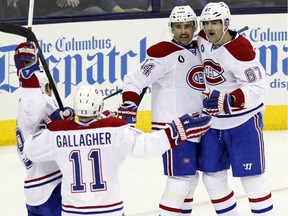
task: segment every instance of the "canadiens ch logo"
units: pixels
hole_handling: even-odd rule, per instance
[[[185,61],[184,57],[181,55],[178,56],[178,60],[180,63],[184,63]]]
[[[226,81],[225,77],[223,75],[224,70],[223,69],[221,66],[210,59],[206,59],[203,64],[204,64],[204,71],[207,84],[212,85],[218,85]]]
[[[184,164],[189,164],[190,162],[190,158],[184,158],[183,161]]]
[[[191,68],[189,72],[187,74],[186,78],[188,85],[192,88],[200,91],[204,91],[205,89],[205,83],[203,70],[203,66],[198,65]]]

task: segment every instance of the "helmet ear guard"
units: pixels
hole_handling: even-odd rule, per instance
[[[98,89],[90,85],[82,84],[77,90],[74,96],[74,108],[75,114],[81,117],[91,117],[98,116],[102,112],[104,105],[103,96],[102,98],[101,92],[98,91]]]

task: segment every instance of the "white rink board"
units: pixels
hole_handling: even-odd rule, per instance
[[[38,39],[49,66],[52,74],[56,80],[59,92],[65,106],[72,106],[72,96],[77,87],[83,82],[88,82],[97,85],[103,92],[104,96],[113,92],[121,87],[123,76],[131,69],[140,63],[146,56],[145,50],[150,46],[162,40],[170,40],[171,36],[168,27],[168,19],[162,18],[160,19],[151,19],[86,22],[58,24],[34,25],[33,29]],[[266,14],[262,15],[238,15],[232,16],[231,29],[240,29],[247,25],[250,29],[244,32],[245,36],[251,40],[259,58],[266,68],[269,88],[266,100],[266,105],[287,105],[287,97],[288,83],[287,79],[288,71],[287,67],[288,63],[287,55],[288,49],[287,40],[287,30],[282,26],[288,26],[287,19],[287,14]],[[13,58],[14,49],[19,42],[25,41],[25,39],[20,37],[4,33],[0,33],[0,101],[6,101],[1,104],[0,120],[15,119],[17,103],[20,95],[19,85],[15,70]],[[115,111],[118,107],[122,99],[119,95],[107,100],[105,107]],[[150,110],[150,95],[146,94],[139,110]],[[79,43],[83,44],[77,49]],[[90,43],[90,47],[86,46]]]

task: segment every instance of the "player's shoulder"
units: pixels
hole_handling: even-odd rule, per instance
[[[206,34],[203,29],[199,31],[201,32],[198,33],[198,38],[197,36],[198,39],[201,38],[205,40],[207,40],[206,35]]]
[[[53,122],[48,125],[48,129],[51,131],[55,131],[72,130],[76,130],[91,129],[95,128],[112,127],[119,127],[127,124],[127,122],[121,119],[117,118],[111,118],[106,118],[96,121],[93,122],[87,125],[81,125],[76,122],[73,120],[61,120],[55,121]]]
[[[52,122],[48,125],[48,129],[51,131],[55,131],[70,130],[76,130],[78,125],[76,123],[74,120],[57,120]]]
[[[192,46],[198,49],[198,47],[197,40],[193,40],[192,42]]]
[[[172,43],[167,41],[163,41],[158,43],[154,45],[153,45],[147,49],[147,54],[151,57],[159,58],[164,57],[170,55],[170,54],[183,49],[183,48]]]
[[[106,118],[96,121],[92,123],[87,127],[92,128],[99,128],[108,127],[112,128],[119,127],[125,125],[127,125],[127,122],[122,119],[117,118],[113,117],[109,117],[111,118]]]
[[[225,47],[230,54],[236,59],[240,61],[251,61],[255,58],[256,54],[250,42],[246,38],[241,35],[238,35],[233,41],[225,45]]]

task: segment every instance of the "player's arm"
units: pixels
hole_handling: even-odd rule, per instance
[[[234,43],[230,43],[225,46],[231,57],[234,61],[229,63],[229,68],[233,73],[233,75],[236,79],[236,83],[241,86],[237,88],[228,93],[233,96],[233,107],[238,108],[253,108],[257,106],[262,103],[266,94],[267,85],[266,80],[265,71],[258,59],[256,53],[251,44],[247,39],[240,35],[240,36],[235,39]]]
[[[51,140],[53,136],[49,130],[48,129],[44,129],[35,134],[28,137],[24,144],[24,152],[27,157],[32,161],[35,162],[39,162],[50,161],[55,159],[55,153],[54,149],[55,145],[51,145]]]
[[[237,64],[233,65],[234,69],[238,66],[238,68],[243,68],[239,72],[235,74],[237,81],[241,86],[237,89],[232,92],[231,93],[235,99],[234,107],[237,107],[242,105],[244,109],[245,108],[252,108],[257,106],[263,102],[266,95],[267,90],[267,86],[266,73],[259,61],[253,60],[254,61],[244,63],[240,62]]]
[[[140,95],[144,88],[150,85],[158,80],[165,75],[166,67],[165,61],[162,59],[147,58],[143,64],[129,73],[124,77],[123,88],[122,99],[122,103],[118,110],[118,116],[128,122],[131,126],[135,126],[136,122],[136,118],[138,106],[138,102],[140,97]]]
[[[42,120],[45,116],[45,111],[46,101],[43,94],[41,90],[39,81],[35,74],[40,73],[39,62],[38,50],[35,44],[31,42],[25,42],[21,43],[16,47],[14,55],[14,62],[17,69],[17,74],[21,83],[22,90],[21,93],[21,98],[18,109],[17,119],[22,131],[25,126],[25,130],[34,132],[39,125]]]
[[[165,129],[161,130],[148,134],[136,129],[129,127],[124,127],[120,141],[121,143],[122,152],[130,153],[132,156],[137,157],[147,158],[159,156],[169,149],[176,147],[182,144],[187,140],[195,138],[200,137],[210,128],[211,124],[211,117],[207,116],[199,118],[195,118],[190,115],[186,114],[181,117],[174,120],[173,122],[169,123]]]
[[[136,68],[132,71],[127,74],[124,78],[123,91],[123,103],[129,99],[136,104],[138,100],[135,97],[135,95],[130,98],[126,98],[125,92],[134,92],[139,96],[143,89],[144,88],[158,81],[168,73],[174,63],[174,62],[169,61],[168,56],[178,51],[184,49],[172,43],[163,41],[156,44],[152,46],[147,49],[147,56],[145,60],[141,64],[141,65]]]
[[[247,40],[242,37],[238,37],[238,42],[228,44],[226,48],[229,53],[231,59],[226,66],[235,78],[235,83],[238,87],[234,88],[229,92],[221,92],[216,90],[205,92],[206,97],[203,102],[204,109],[211,115],[226,114],[231,114],[235,111],[238,111],[244,109],[250,109],[256,107],[262,103],[263,103],[265,95],[266,95],[267,87],[265,75],[265,70],[257,59],[256,54],[251,45]]]

